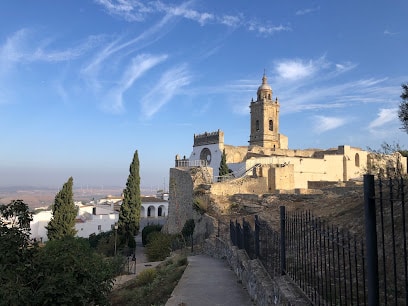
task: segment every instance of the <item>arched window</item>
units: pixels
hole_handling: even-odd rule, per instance
[[[155,207],[153,206],[149,206],[147,212],[147,217],[155,217]]]
[[[269,120],[269,130],[272,131],[273,131],[273,120]]]
[[[256,120],[256,131],[259,131],[260,127],[259,126],[259,120]]]
[[[158,211],[158,216],[161,217],[162,215],[162,206],[159,206]]]
[[[268,100],[271,100],[271,94],[268,94]]]
[[[355,155],[355,165],[356,167],[360,167],[360,160],[359,155],[357,152]]]

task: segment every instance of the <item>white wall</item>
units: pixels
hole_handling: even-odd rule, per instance
[[[161,208],[161,216],[159,217],[166,217],[168,214],[168,202],[152,202],[148,203],[142,203],[141,214],[141,218],[158,218],[159,208]],[[148,216],[149,209],[150,207],[150,216]]]
[[[78,237],[88,238],[90,234],[98,234],[102,232],[106,232],[111,230],[113,225],[118,221],[119,216],[118,212],[113,212],[109,214],[103,214],[91,215],[91,219],[85,219],[84,222],[77,222],[75,225],[77,232]]]
[[[223,144],[222,146],[218,143],[216,144],[212,144],[194,147],[193,146],[193,151],[190,156],[188,160],[193,161],[200,160],[200,155],[201,151],[205,148],[209,149],[211,153],[211,161],[209,165],[207,165],[213,168],[213,176],[216,177],[219,175],[219,168],[221,160],[223,148]]]
[[[33,215],[33,219],[30,223],[30,227],[31,231],[30,237],[31,239],[35,239],[40,242],[42,241],[46,241],[48,240],[47,235],[47,229],[45,228],[50,220],[52,216],[52,211],[50,210],[46,210],[48,211],[44,211],[38,212],[39,213]]]
[[[96,215],[92,214],[94,206],[92,205],[79,206],[79,208],[75,227],[78,237],[88,238],[90,234],[94,233],[96,234],[103,232],[110,231],[113,225],[118,221],[119,213],[100,207],[96,207]],[[52,216],[52,210],[42,211],[33,215],[33,221],[30,222],[31,233],[29,238],[44,242],[48,240],[46,227]]]

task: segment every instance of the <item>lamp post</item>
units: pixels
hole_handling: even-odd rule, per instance
[[[118,225],[116,222],[114,226],[115,231],[115,235],[114,248],[114,254],[116,257],[117,251],[117,233]]]

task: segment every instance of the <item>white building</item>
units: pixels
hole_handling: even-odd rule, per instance
[[[115,223],[118,222],[119,213],[113,210],[93,205],[83,205],[79,203],[76,203],[78,210],[75,227],[78,237],[88,238],[92,233],[98,234],[102,232],[110,231]],[[31,231],[30,238],[39,241],[44,242],[48,240],[46,227],[51,219],[52,217],[52,210],[47,210],[45,211],[41,211],[33,215],[33,219],[30,223],[30,227]]]
[[[76,221],[75,227],[77,231],[77,236],[79,237],[88,238],[92,234],[98,234],[102,232],[106,232],[111,230],[115,223],[117,223],[119,218],[119,213],[110,209],[92,205],[83,205],[79,206],[78,215]]]
[[[75,227],[76,228],[78,237],[88,238],[92,234],[98,234],[102,232],[110,231],[119,218],[119,212],[114,209],[116,204],[119,202],[120,198],[116,198],[112,201],[100,201],[100,203],[105,203],[108,205],[85,205],[80,202],[75,202],[75,204],[78,208]],[[157,199],[158,202],[142,202],[141,211],[140,230],[148,224],[163,224],[168,214],[168,201],[161,201]],[[53,216],[51,209],[33,214],[33,219],[30,223],[31,233],[30,238],[39,241],[44,242],[48,240],[46,227]]]
[[[47,233],[47,229],[45,228],[48,224],[52,216],[52,211],[50,210],[44,210],[46,211],[41,211],[37,213],[33,214],[33,219],[30,223],[30,237],[31,239],[35,239],[40,242],[46,241],[48,240]]]

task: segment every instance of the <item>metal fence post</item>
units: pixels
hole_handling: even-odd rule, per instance
[[[365,221],[365,228],[367,253],[367,266],[368,288],[368,305],[373,306],[379,305],[379,287],[378,264],[377,238],[376,225],[375,193],[374,179],[373,175],[366,174],[364,177],[364,199]]]
[[[285,222],[285,206],[280,206],[280,261],[281,275],[285,275],[286,273],[286,242],[285,227],[286,229]]]
[[[248,241],[248,237],[246,229],[246,222],[244,217],[242,220],[242,247],[247,253],[249,257],[250,255],[247,249]]]
[[[258,215],[255,215],[255,249],[255,257],[258,258],[260,257],[260,242],[259,240],[260,228]]]

